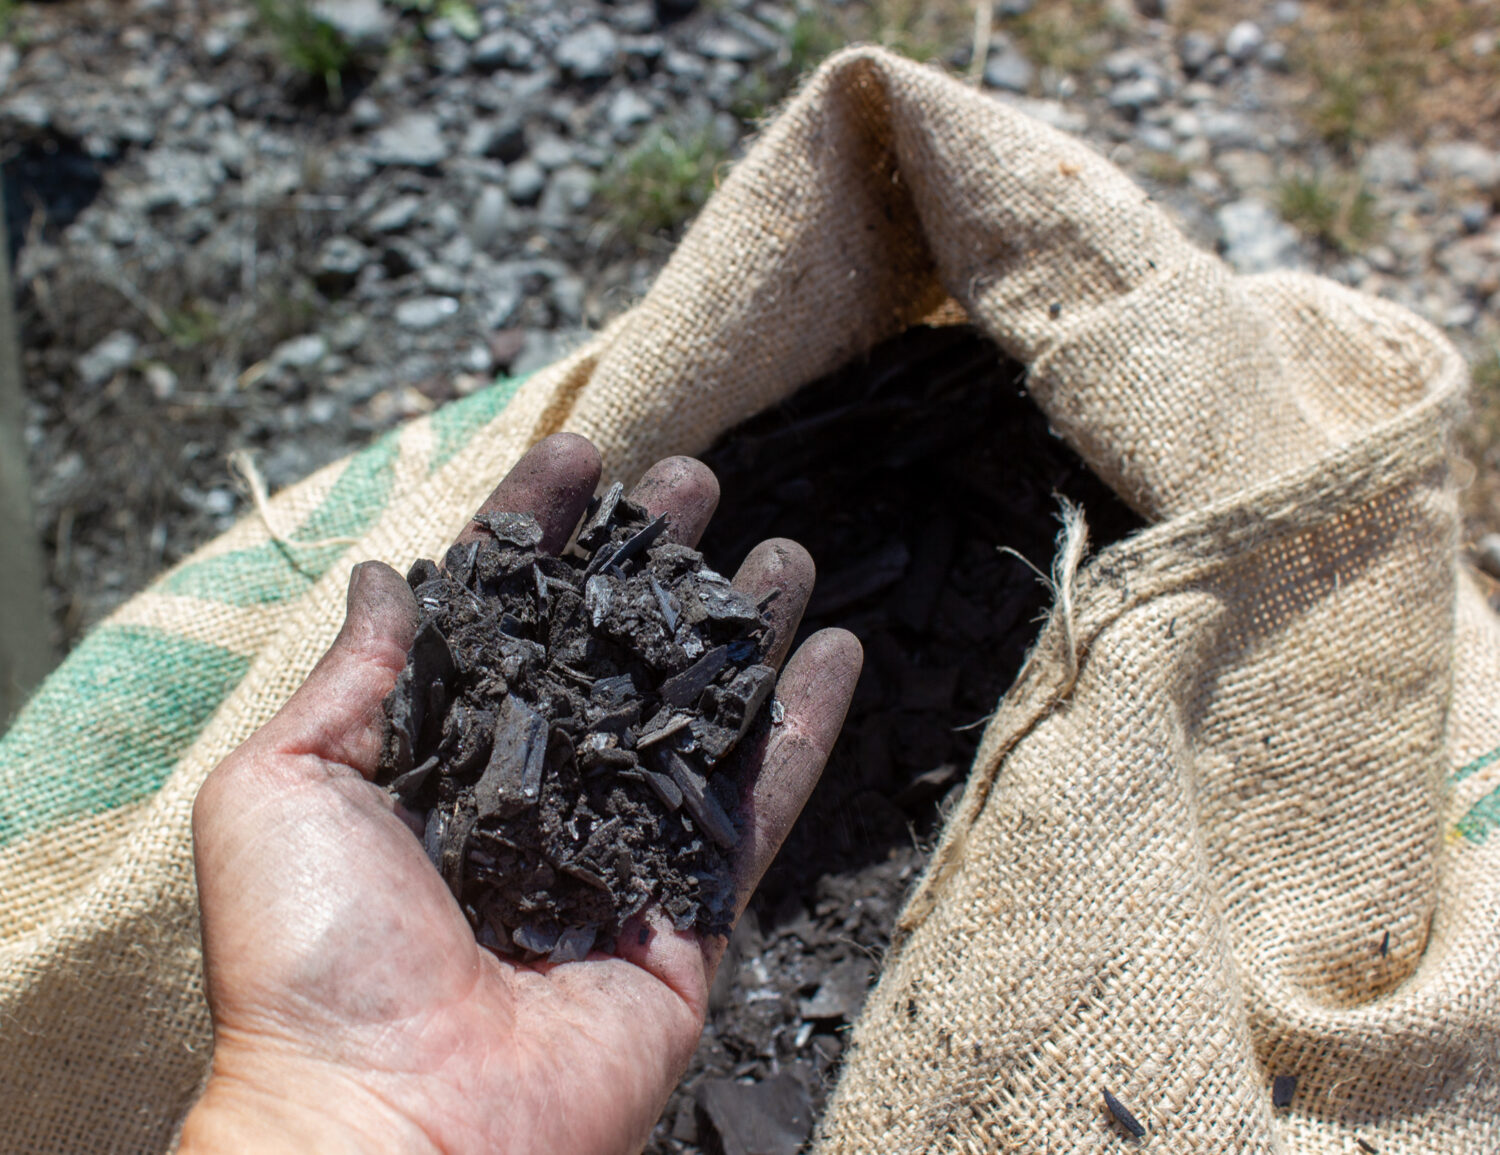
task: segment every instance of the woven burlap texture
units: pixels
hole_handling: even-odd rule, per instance
[[[158,1151],[203,1075],[210,1045],[200,991],[188,816],[202,777],[285,701],[337,630],[349,564],[434,554],[527,444],[563,427],[595,438],[611,476],[633,477],[662,454],[701,451],[722,431],[952,300],[1031,372],[1028,388],[1058,429],[1155,527],[1059,578],[1059,604],[1019,682],[992,719],[968,789],[937,851],[859,1028],[820,1140],[823,1151],[1113,1150],[1124,1141],[1102,1112],[1105,1085],[1138,1113],[1156,1150],[1345,1152],[1358,1136],[1385,1152],[1496,1150],[1494,1067],[1500,871],[1484,808],[1500,781],[1499,638],[1488,610],[1459,575],[1445,441],[1465,376],[1457,355],[1433,330],[1400,310],[1301,275],[1241,278],[1187,242],[1143,192],[1086,146],[934,71],[876,50],[849,50],[826,63],[727,178],[647,297],[579,353],[531,379],[479,434],[439,464],[425,421],[402,433],[396,483],[372,528],[296,600],[234,625],[247,671],[150,799],[92,818],[89,860],[61,885],[35,884],[27,928],[0,943],[0,1100],[8,1105],[3,1151]],[[191,605],[159,601],[147,616],[165,633],[193,632]],[[1269,1078],[1297,1075],[1292,1106],[1272,1111]],[[68,853],[32,852],[33,870]]]

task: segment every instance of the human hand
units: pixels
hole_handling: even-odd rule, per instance
[[[364,563],[351,576],[345,625],[328,652],[283,709],[209,775],[196,800],[193,823],[208,995],[216,1034],[211,1081],[184,1124],[180,1151],[625,1152],[639,1150],[696,1046],[724,940],[674,931],[668,918],[647,912],[648,941],[622,934],[617,955],[561,964],[522,964],[480,948],[458,904],[386,792],[372,784],[384,731],[383,700],[401,670],[419,618],[404,578],[380,563]],[[824,630],[808,639],[782,670],[776,693],[786,712],[769,736],[739,752],[746,769],[734,870],[739,913],[813,788],[842,723],[862,663],[859,644],[847,631]],[[602,466],[592,444],[574,435],[557,435],[532,448],[495,490],[481,511],[532,512],[545,530],[543,549],[564,546],[598,483]],[[733,582],[757,599],[780,588],[769,609],[779,642],[769,661],[781,665],[813,585],[812,559],[795,543],[771,540],[751,552]],[[666,513],[675,540],[696,544],[717,504],[718,484],[702,463],[675,457],[653,467],[630,496],[653,514]]]

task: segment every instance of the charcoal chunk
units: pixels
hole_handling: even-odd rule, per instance
[[[530,513],[491,512],[478,515],[473,520],[487,529],[498,542],[506,543],[521,550],[532,549],[539,545],[543,538],[543,531],[535,516]]]
[[[486,818],[496,815],[508,816],[535,804],[539,798],[547,748],[548,724],[543,716],[512,693],[507,696],[496,716],[490,761],[473,791],[479,815]]]
[[[549,961],[556,963],[581,961],[586,958],[594,943],[597,933],[597,928],[589,926],[567,929],[560,934],[555,945],[550,952]]]
[[[706,652],[686,669],[663,682],[659,692],[664,702],[675,707],[683,707],[695,701],[721,671],[729,659],[728,646],[718,646]]]
[[[732,850],[738,841],[738,835],[731,821],[716,798],[708,787],[706,779],[692,768],[681,754],[668,748],[658,751],[657,760],[659,769],[666,774],[682,793],[684,807],[705,834],[719,845]]]

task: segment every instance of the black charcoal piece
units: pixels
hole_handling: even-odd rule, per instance
[[[449,821],[449,815],[443,807],[439,806],[429,810],[426,819],[424,837],[424,850],[435,866],[441,868],[441,858]]]
[[[668,717],[658,725],[653,718],[653,724],[641,732],[636,738],[635,749],[641,750],[677,734],[690,727],[694,719],[691,715],[684,713],[677,713]]]
[[[1274,1078],[1272,1088],[1272,1094],[1273,1108],[1284,1108],[1290,1106],[1295,1095],[1297,1084],[1297,1076],[1289,1075],[1279,1075]]]
[[[666,515],[659,515],[623,542],[610,558],[610,565],[619,566],[647,548],[660,536],[666,525]]]
[[[421,789],[432,772],[439,764],[439,758],[435,753],[419,766],[397,778],[389,787],[390,792],[404,803],[408,803]]]
[[[1146,1130],[1135,1117],[1107,1088],[1101,1088],[1107,1110],[1114,1122],[1131,1136],[1135,1138],[1145,1137]]]
[[[808,1090],[791,1074],[783,1073],[754,1083],[744,1083],[722,1078],[705,1079],[694,1091],[701,1133],[706,1131],[713,1142],[706,1145],[727,1155],[795,1155],[802,1150],[812,1132],[813,1112]]]
[[[597,928],[589,926],[566,929],[558,938],[549,955],[549,961],[556,963],[563,963],[581,961],[585,959],[592,948],[597,935]]]
[[[738,835],[731,821],[709,788],[705,778],[692,769],[683,756],[674,750],[658,748],[656,756],[659,769],[667,774],[682,793],[684,807],[704,834],[722,847],[732,850],[738,841]]]
[[[642,774],[645,781],[669,811],[676,811],[683,805],[683,793],[669,775],[642,768]]]
[[[629,702],[637,693],[632,677],[627,673],[618,676],[599,678],[593,684],[590,691],[590,700],[592,704],[604,710],[613,710]]]
[[[460,896],[464,867],[464,861],[470,837],[475,825],[476,817],[472,807],[456,803],[444,829],[439,866],[442,874],[456,898]]]
[[[536,803],[539,797],[546,754],[548,728],[546,719],[513,693],[505,698],[496,716],[490,761],[473,791],[479,817],[509,816]]]
[[[729,646],[719,646],[707,651],[686,669],[663,682],[660,688],[660,696],[669,706],[682,707],[694,702],[718,675],[729,660]]]
[[[614,482],[599,500],[597,505],[579,530],[577,537],[577,544],[581,549],[593,551],[608,540],[609,525],[624,494],[623,482]]]
[[[471,584],[475,562],[479,547],[478,541],[451,546],[444,557],[443,568],[448,577],[462,585],[467,586]]]
[[[440,570],[434,562],[428,559],[419,559],[409,567],[406,579],[409,587],[415,591],[428,582],[435,580],[440,576]]]
[[[603,575],[596,575],[589,578],[585,585],[584,604],[594,628],[599,628],[609,613],[614,597],[613,581]]]
[[[750,626],[762,620],[762,615],[750,598],[727,584],[699,580],[688,586],[684,599],[684,621],[693,625],[708,621],[731,625]]]
[[[679,618],[679,613],[671,595],[660,583],[655,574],[649,574],[649,583],[655,598],[668,634],[675,634]]]
[[[492,512],[479,514],[473,520],[487,529],[497,541],[509,544],[521,550],[533,549],[540,544],[543,538],[543,531],[535,516],[529,513]]]
[[[768,666],[755,665],[742,670],[729,685],[718,691],[716,721],[720,725],[736,731],[736,741],[742,738],[774,688],[776,679],[775,671]]]
[[[690,726],[699,752],[707,763],[712,766],[726,756],[736,744],[739,736],[737,730],[721,726],[703,718],[695,718]]]
[[[512,931],[512,939],[517,947],[534,954],[547,954],[556,946],[561,932],[530,924],[525,924]]]

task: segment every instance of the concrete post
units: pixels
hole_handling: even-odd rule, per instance
[[[30,483],[24,434],[25,410],[11,287],[8,248],[4,232],[0,229],[0,733],[4,730],[29,693],[55,664],[52,627],[44,596],[44,569],[31,515]],[[0,203],[0,221],[4,220],[3,203]]]

